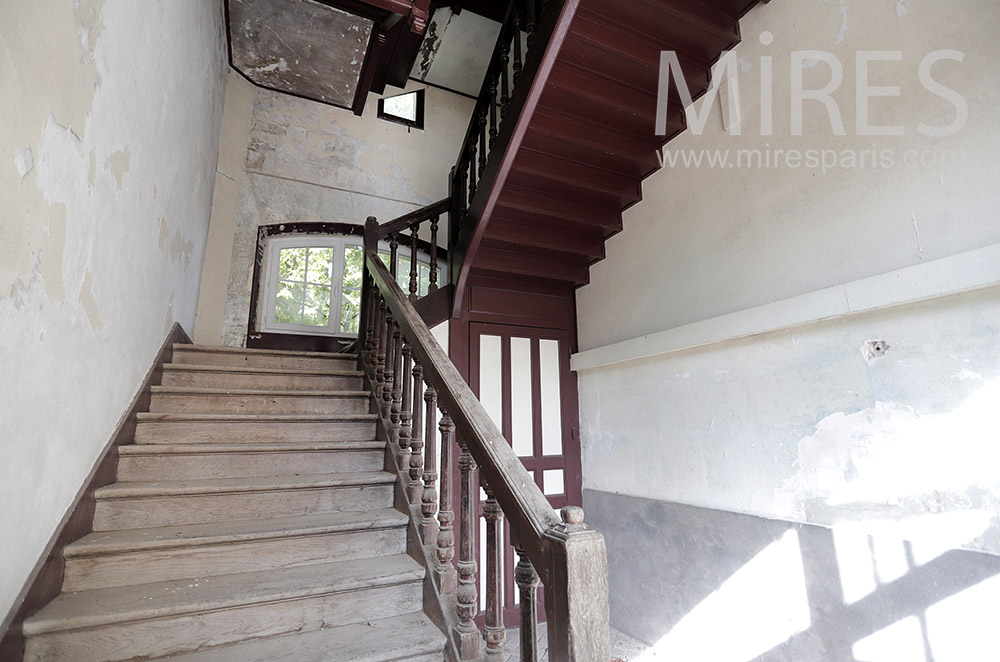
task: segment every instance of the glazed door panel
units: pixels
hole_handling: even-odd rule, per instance
[[[472,323],[470,327],[470,386],[556,511],[567,504],[581,504],[581,478],[576,375],[568,368],[573,339],[568,331],[481,323]],[[517,559],[512,549],[508,548],[504,564],[505,620],[512,625],[517,623],[518,596],[513,581],[513,569]],[[480,607],[485,607],[485,548],[480,545]],[[485,536],[485,522],[480,518],[480,541]],[[486,494],[481,492],[480,512]],[[540,606],[540,619],[545,616]]]

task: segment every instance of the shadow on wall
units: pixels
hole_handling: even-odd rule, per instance
[[[853,523],[827,528],[588,490],[583,493],[588,522],[604,533],[608,546],[612,626],[652,644],[638,661],[666,660],[688,662],[996,662],[995,618],[1000,606],[1000,556],[957,548],[990,526],[991,514],[971,512],[913,518],[907,522]]]

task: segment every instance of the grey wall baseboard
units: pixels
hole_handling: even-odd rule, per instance
[[[875,582],[872,591],[847,603],[842,585],[841,567],[833,531],[829,528],[584,489],[583,500],[587,523],[604,534],[607,543],[612,626],[654,646],[707,598],[768,547],[794,530],[804,575],[809,627],[753,658],[768,662],[842,662],[855,660],[854,644],[904,619],[916,617],[924,636],[913,645],[924,646],[928,662],[935,659],[924,616],[934,604],[1000,575],[1000,556],[956,548],[918,565],[907,551],[910,570],[890,581]],[[720,622],[713,625],[718,637],[732,637],[737,624]]]

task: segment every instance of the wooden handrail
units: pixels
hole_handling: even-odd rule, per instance
[[[503,642],[503,621],[497,622],[498,551],[496,533],[497,519],[507,518],[523,564],[518,580],[523,595],[531,597],[525,613],[532,614],[534,568],[544,585],[550,660],[588,662],[608,659],[608,598],[606,552],[603,537],[584,525],[582,508],[564,507],[559,517],[507,441],[379,257],[377,247],[382,231],[373,217],[365,225],[365,266],[360,343],[361,365],[371,381],[393,456],[410,468],[406,493],[412,505],[421,497],[425,508],[421,531],[423,546],[437,548],[437,590],[450,595],[457,618],[448,629],[458,660],[479,660],[480,651],[479,632],[472,619],[478,609],[475,577],[478,555],[474,550],[478,527],[473,520],[480,483],[487,490],[492,538],[486,598],[492,603],[486,649],[496,655]],[[412,395],[421,389],[408,387],[414,373],[442,410],[442,458],[452,457],[451,437],[445,434],[446,424],[458,434],[461,506],[455,530],[462,529],[457,589],[450,564],[456,541],[450,526],[455,519],[445,498],[441,503],[441,535],[429,541],[433,526],[427,518],[433,510],[433,478],[424,477],[424,490],[417,483],[423,441],[410,439],[414,429]],[[451,485],[452,462],[442,461],[443,484]],[[478,466],[480,482],[475,484],[472,477]],[[532,634],[535,623],[521,623]]]
[[[439,400],[452,417],[458,433],[470,444],[470,450],[489,483],[496,486],[497,499],[509,519],[519,536],[518,540],[533,560],[542,554],[542,540],[546,532],[560,521],[530,474],[506,441],[448,356],[440,346],[375,251],[366,248],[365,265],[402,332],[410,342],[413,355],[422,365],[425,379],[437,388]],[[547,577],[541,573],[543,584]]]
[[[446,198],[403,215],[389,222],[379,226],[379,232],[380,238],[385,238],[392,234],[404,231],[410,229],[414,223],[421,223],[433,217],[447,213],[449,211],[451,202],[450,198]]]

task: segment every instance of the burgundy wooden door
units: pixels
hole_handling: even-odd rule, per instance
[[[567,504],[581,504],[581,475],[576,375],[568,367],[573,340],[570,331],[472,322],[470,326],[470,385],[549,501],[556,511]],[[513,579],[513,568],[517,561],[512,549],[508,547],[504,564],[505,620],[510,626],[517,623],[518,598]],[[485,569],[484,546],[480,545],[480,588],[482,609]],[[485,523],[480,519],[480,540],[485,535]],[[486,494],[481,492],[480,512]],[[544,619],[544,612],[540,604],[539,615]]]

